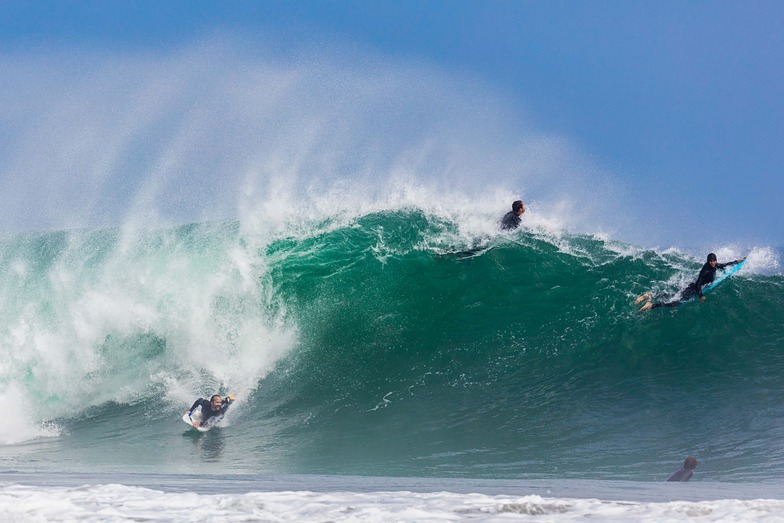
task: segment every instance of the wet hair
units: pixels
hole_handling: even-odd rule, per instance
[[[518,201],[513,202],[512,206],[512,210],[515,212],[516,212],[523,207],[524,203],[520,200],[516,200]]]
[[[715,254],[713,253],[709,253],[707,257],[707,262],[713,261],[717,261],[717,258]]]
[[[221,396],[219,394],[215,394],[210,397],[210,402],[212,403],[217,396],[217,398],[221,398]]]
[[[684,468],[688,470],[692,470],[696,469],[697,465],[697,460],[693,456],[689,456],[685,459],[684,464]]]

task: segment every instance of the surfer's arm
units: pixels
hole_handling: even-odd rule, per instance
[[[741,262],[746,259],[745,255],[743,258],[735,260],[730,262],[720,264],[716,264],[718,268],[723,268],[729,266],[733,266]]]
[[[229,394],[228,396],[223,399],[223,405],[221,409],[221,415],[225,413],[234,400],[235,399],[233,394]]]
[[[704,270],[702,270],[699,275],[697,280],[694,285],[696,286],[697,292],[698,297],[699,296],[700,300],[704,301],[705,299],[702,290],[704,286],[710,283],[710,281],[708,278],[708,273]]]
[[[203,400],[203,398],[198,398],[187,412],[188,415],[191,415],[196,408],[197,407],[200,405]]]

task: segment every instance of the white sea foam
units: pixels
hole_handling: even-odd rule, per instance
[[[352,492],[314,492],[306,491],[254,492],[238,494],[197,494],[192,492],[172,493],[144,488],[110,484],[67,488],[8,485],[0,488],[0,513],[5,520],[61,522],[69,521],[178,521],[187,522],[214,521],[237,522],[241,521],[356,522],[450,522],[473,521],[501,522],[514,521],[559,522],[592,520],[627,522],[695,521],[700,522],[732,521],[737,522],[780,522],[784,513],[784,501],[773,499],[652,502],[637,502],[594,499],[549,498],[536,495],[492,495],[472,493],[464,494],[448,492],[421,493],[405,491],[356,493]]]
[[[110,402],[132,403],[153,395],[165,397],[178,411],[190,405],[194,398],[212,393],[229,386],[241,401],[296,342],[296,327],[285,322],[285,307],[271,294],[265,263],[258,255],[258,245],[244,243],[229,229],[204,224],[185,231],[179,229],[139,232],[126,228],[115,242],[111,233],[65,232],[66,242],[60,244],[55,233],[34,240],[52,250],[42,258],[38,248],[27,248],[22,238],[17,242],[14,265],[38,266],[37,270],[0,274],[4,291],[0,297],[0,348],[4,354],[0,367],[0,398],[15,406],[6,423],[0,425],[0,444],[13,443],[60,433],[51,420],[76,417],[87,409]],[[107,252],[98,262],[94,257],[96,251]]]
[[[40,422],[28,415],[34,408],[25,391],[16,384],[11,382],[0,394],[0,402],[5,405],[10,405],[14,407],[6,409],[2,426],[0,430],[0,445],[9,445],[40,438],[60,436],[61,428],[54,422]]]
[[[737,244],[727,244],[713,248],[713,251],[720,263],[727,263],[746,256],[747,260],[738,276],[747,276],[753,274],[773,274],[780,270],[780,262],[776,250],[768,246],[745,246]],[[692,257],[695,263],[704,264],[708,253],[699,253]],[[682,256],[684,255],[677,251],[668,251]]]

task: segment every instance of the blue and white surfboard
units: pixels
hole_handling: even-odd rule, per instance
[[[732,266],[727,267],[723,270],[717,271],[713,282],[706,286],[702,290],[703,295],[713,289],[732,275],[739,271],[746,261],[746,258],[740,262]]]

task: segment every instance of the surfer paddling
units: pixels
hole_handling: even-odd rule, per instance
[[[512,203],[512,210],[505,214],[500,221],[500,226],[502,230],[513,230],[518,228],[521,222],[520,216],[524,213],[526,209],[524,204],[520,199]]]
[[[198,398],[190,409],[185,414],[191,416],[197,407],[201,406],[201,421],[193,421],[193,426],[196,428],[206,424],[211,418],[213,422],[218,421],[222,418],[231,404],[234,400],[234,394],[229,394],[226,398],[222,398],[217,393],[208,400],[202,398]]]
[[[703,293],[704,287],[710,284],[714,281],[717,269],[721,269],[725,267],[735,265],[746,259],[746,257],[730,262],[724,263],[718,263],[715,253],[710,253],[695,282],[690,284],[676,295],[670,300],[661,302],[653,303],[651,293],[646,293],[638,297],[635,301],[635,305],[645,302],[639,310],[644,311],[660,307],[673,307],[691,299],[697,294],[702,302],[706,299]]]

